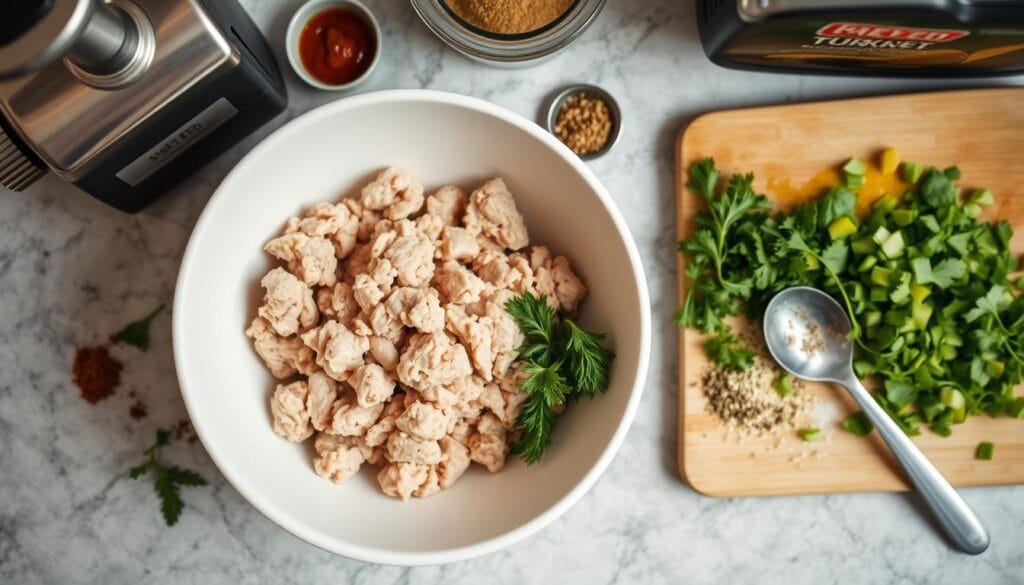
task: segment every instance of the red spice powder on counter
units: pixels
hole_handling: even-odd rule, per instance
[[[112,395],[120,383],[123,364],[111,356],[107,348],[103,346],[77,348],[72,368],[74,382],[79,387],[83,399],[93,404]]]

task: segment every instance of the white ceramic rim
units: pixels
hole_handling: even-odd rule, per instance
[[[309,0],[297,9],[290,20],[285,35],[286,54],[289,63],[296,75],[310,86],[327,91],[346,91],[354,88],[369,78],[376,68],[383,50],[383,34],[378,21],[372,11],[358,0]],[[371,26],[375,38],[376,48],[374,57],[366,71],[360,76],[345,84],[335,85],[325,83],[318,80],[309,73],[301,62],[298,53],[298,36],[305,25],[315,14],[330,7],[345,8],[350,8],[360,13]]]
[[[519,115],[478,98],[440,91],[414,89],[378,91],[342,99],[319,107],[291,121],[267,137],[247,154],[225,178],[211,197],[196,223],[183,256],[176,285],[172,314],[172,340],[175,346],[183,338],[185,325],[180,316],[181,291],[196,252],[196,234],[203,232],[214,208],[226,204],[224,193],[255,164],[261,153],[282,137],[299,131],[322,118],[375,103],[419,101],[464,107],[498,118],[517,127],[543,142],[575,169],[594,192],[608,213],[625,246],[640,299],[640,345],[636,370],[625,412],[607,447],[581,481],[555,504],[522,526],[490,539],[471,545],[432,552],[397,552],[356,545],[324,536],[293,521],[271,502],[261,501],[240,481],[236,465],[223,458],[218,448],[207,440],[207,422],[198,417],[190,397],[189,380],[179,353],[175,347],[174,360],[182,397],[193,426],[204,448],[229,483],[262,514],[295,536],[321,549],[353,559],[380,564],[411,566],[442,564],[466,560],[492,553],[515,544],[538,532],[565,513],[589,491],[614,457],[631,427],[643,393],[649,362],[651,342],[651,320],[648,288],[640,256],[627,225],[610,195],[590,168],[567,147],[540,127]]]

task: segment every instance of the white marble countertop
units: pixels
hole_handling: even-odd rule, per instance
[[[308,89],[288,70],[290,109],[141,214],[130,216],[111,210],[50,176],[23,193],[0,192],[0,583],[392,583],[709,583],[1020,582],[1024,573],[1024,486],[962,490],[992,532],[992,549],[976,559],[950,550],[913,498],[898,493],[720,500],[701,497],[680,481],[676,468],[677,370],[675,333],[671,320],[675,302],[673,149],[678,130],[698,113],[718,108],[951,86],[951,82],[893,81],[755,74],[719,69],[704,58],[697,40],[691,0],[611,0],[593,28],[556,59],[529,71],[495,70],[463,59],[433,37],[403,0],[369,0],[383,24],[386,45],[379,69],[364,90],[422,87],[476,95],[535,119],[545,95],[570,82],[595,82],[619,97],[625,120],[624,134],[613,152],[592,165],[618,203],[639,246],[649,276],[655,322],[654,352],[643,402],[628,439],[604,476],[578,505],[538,535],[503,552],[456,565],[411,569],[374,566],[334,556],[301,542],[260,515],[222,478],[199,444],[176,443],[167,456],[199,469],[213,486],[189,491],[181,523],[165,529],[150,484],[124,478],[158,426],[169,426],[185,416],[173,368],[168,315],[158,317],[149,353],[117,349],[129,364],[120,393],[93,407],[82,400],[71,382],[70,367],[75,345],[98,341],[111,329],[171,299],[180,258],[197,214],[224,175],[262,137],[291,118],[337,96]],[[282,60],[286,21],[300,0],[243,0]],[[140,422],[127,417],[132,390],[148,404],[149,416]]]

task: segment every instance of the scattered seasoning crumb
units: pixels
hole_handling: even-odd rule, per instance
[[[76,349],[72,370],[74,382],[79,388],[83,399],[93,404],[112,395],[120,383],[123,364],[111,356],[107,348],[103,346],[95,346]]]
[[[131,393],[134,400],[129,409],[129,413],[132,419],[137,420],[142,420],[148,416],[148,410],[145,404]]]
[[[597,152],[605,147],[610,137],[612,121],[608,105],[602,100],[584,93],[567,97],[561,106],[554,130],[557,137],[578,155],[585,155]]]
[[[795,311],[795,315],[804,322],[807,332],[801,341],[801,349],[809,358],[826,349],[827,345],[824,339],[819,325],[811,320],[804,309],[800,308]]]
[[[176,440],[186,440],[190,443],[195,442],[198,438],[192,425],[189,419],[181,419],[171,428],[171,432]]]

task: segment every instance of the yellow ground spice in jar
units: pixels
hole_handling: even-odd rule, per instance
[[[446,4],[462,19],[473,26],[491,32],[501,34],[522,34],[542,28],[557,19],[573,5],[576,0],[446,0]]]
[[[609,141],[612,125],[612,118],[607,104],[603,100],[584,94],[572,95],[565,100],[561,107],[556,121],[554,130],[557,137],[578,155],[592,154],[603,149]]]

